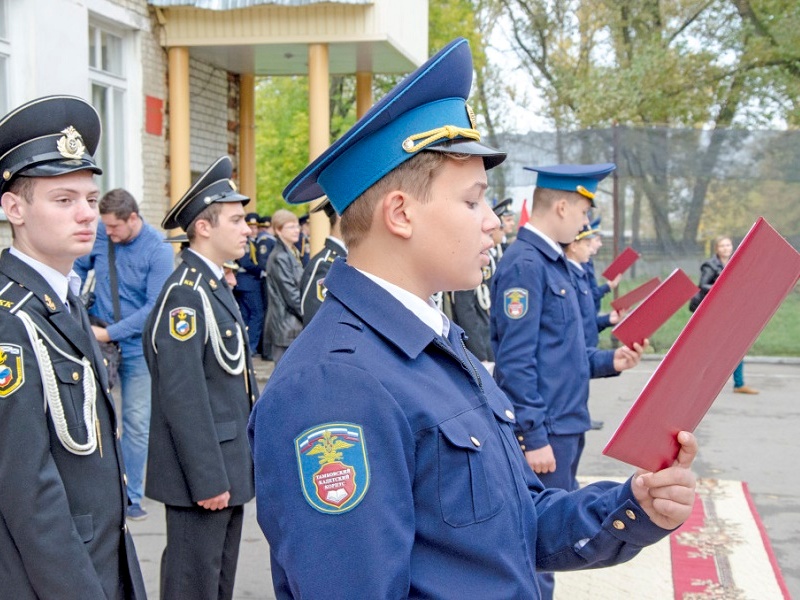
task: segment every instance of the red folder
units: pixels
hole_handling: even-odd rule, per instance
[[[660,277],[655,277],[614,300],[611,303],[612,308],[618,312],[629,308],[646,297],[657,288],[660,282]]]
[[[682,430],[694,431],[729,378],[731,373],[775,312],[800,279],[800,254],[763,219],[759,218],[733,255],[722,273],[660,364],[603,451],[607,455],[654,472],[672,464],[678,453],[677,433]]]
[[[688,302],[690,298],[696,294],[699,289],[681,269],[675,269],[656,289],[645,298],[641,304],[632,311],[612,329],[612,334],[629,348],[633,348],[634,343],[642,344],[680,308]]]
[[[602,276],[609,280],[613,280],[617,275],[626,271],[640,256],[637,252],[630,247],[626,247],[611,263],[602,273]]]

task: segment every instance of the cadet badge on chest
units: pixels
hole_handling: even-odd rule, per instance
[[[24,382],[23,357],[22,347],[12,344],[0,344],[0,397],[5,397],[10,395],[16,390],[21,387]]]
[[[196,310],[186,307],[178,307],[169,312],[169,319],[170,335],[174,338],[180,341],[185,341],[191,338],[196,332]]]
[[[347,423],[330,423],[317,426],[304,432],[294,440],[303,492],[306,499],[312,507],[321,512],[331,514],[343,513],[352,509],[363,499],[369,485],[369,471],[362,427]]]
[[[503,295],[504,305],[504,311],[507,317],[511,319],[520,319],[527,313],[528,307],[528,291],[523,288],[512,288],[505,291]]]

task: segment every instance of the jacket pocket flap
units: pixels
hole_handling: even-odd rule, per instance
[[[83,369],[82,365],[77,364],[67,361],[53,361],[53,369],[59,381],[64,384],[76,384],[82,381],[83,377]]]
[[[439,423],[439,427],[445,438],[454,446],[463,449],[477,452],[481,451],[489,436],[489,432],[486,423],[482,420],[472,411],[471,411]]]
[[[92,515],[88,514],[89,515],[83,515],[73,516],[73,519],[78,535],[85,544],[93,539],[93,522]]]
[[[228,422],[219,422],[215,423],[219,443],[220,442],[228,441],[237,438],[237,425],[235,421],[230,421]]]

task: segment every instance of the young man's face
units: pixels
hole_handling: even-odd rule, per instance
[[[509,235],[513,233],[515,225],[515,218],[513,214],[509,215],[503,215],[501,218],[501,229],[504,234]]]
[[[120,219],[115,215],[111,213],[99,216],[104,224],[108,236],[113,243],[128,243],[135,237],[138,232],[138,226],[139,216],[135,213],[131,213],[127,219]]]
[[[65,274],[69,272],[75,259],[90,252],[94,243],[98,219],[99,190],[90,171],[78,171],[60,176],[36,178],[31,189],[29,202],[19,195],[8,192],[2,195],[2,205],[15,230],[14,246],[33,258]]]
[[[415,222],[412,237],[414,257],[421,284],[418,289],[430,292],[473,289],[482,282],[482,268],[489,264],[489,250],[493,247],[492,232],[500,226],[499,220],[483,197],[488,184],[483,162],[479,156],[463,160],[446,160],[441,170],[431,183],[428,202],[418,204],[418,217]]]
[[[562,202],[560,213],[561,217],[560,222],[557,242],[567,244],[573,241],[580,232],[589,222],[588,215],[592,205],[588,199],[575,193],[572,197],[566,197]]]
[[[250,229],[245,220],[244,206],[238,202],[224,202],[218,216],[217,224],[211,228],[210,242],[215,256],[210,258],[219,264],[225,261],[240,258],[244,255],[250,233]]]
[[[593,246],[591,238],[585,238],[580,240],[574,241],[567,247],[567,256],[580,264],[588,262],[592,254],[592,248]]]

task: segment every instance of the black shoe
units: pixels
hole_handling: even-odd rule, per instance
[[[604,427],[604,422],[602,421],[595,420],[591,420],[590,425],[590,429],[593,430],[600,430]]]

